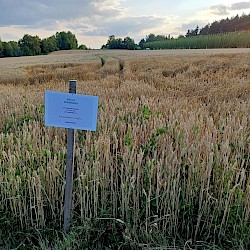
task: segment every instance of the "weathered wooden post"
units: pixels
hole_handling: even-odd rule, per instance
[[[74,158],[74,154],[75,134],[75,130],[70,128],[68,128],[67,137],[67,151],[66,172],[66,184],[65,189],[64,210],[64,231],[67,232],[69,231],[71,223],[71,217],[72,197],[73,176]],[[77,82],[78,81],[73,80],[69,81],[69,93],[71,93],[76,94],[76,90]]]

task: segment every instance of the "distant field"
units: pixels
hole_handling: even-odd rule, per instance
[[[56,52],[46,56],[11,58],[0,59],[0,233],[0,248],[18,248],[24,244],[23,249],[77,249],[107,249],[111,246],[115,249],[185,249],[240,249],[245,250],[250,249],[250,103],[250,49],[216,49],[210,50],[107,51],[101,50]],[[99,95],[98,123],[96,132],[76,131],[73,206],[73,227],[70,236],[61,236],[62,223],[66,152],[66,129],[44,127],[44,93],[46,89],[67,92],[69,79],[78,80],[78,94]]]
[[[91,50],[83,51],[79,50],[71,51],[62,51],[54,52],[48,55],[28,57],[10,58],[4,58],[0,59],[0,70],[6,70],[19,68],[23,66],[42,64],[68,63],[80,63],[97,60],[99,56],[108,57],[131,58],[138,57],[167,56],[184,56],[211,55],[223,53],[223,54],[242,53],[250,53],[250,48],[240,49],[211,49],[203,50],[205,49],[195,50],[151,50],[136,51],[120,50]]]
[[[11,82],[15,82],[16,79],[23,79],[28,77],[24,69],[26,67],[34,65],[59,64],[66,63],[66,64],[73,63],[77,63],[79,64],[91,62],[100,62],[100,58],[107,59],[120,59],[156,57],[191,56],[211,55],[220,54],[239,54],[250,53],[250,48],[239,48],[235,49],[234,48],[230,49],[203,49],[195,50],[191,49],[187,50],[147,50],[139,51],[117,50],[91,50],[83,51],[79,50],[65,51],[60,51],[54,52],[48,55],[36,56],[23,57],[7,58],[0,58],[0,72],[1,70],[0,79],[4,82],[8,81]]]

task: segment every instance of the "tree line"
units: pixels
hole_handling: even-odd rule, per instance
[[[81,49],[86,49],[86,45],[80,45],[78,48],[78,42],[75,35],[69,31],[67,32],[63,31],[61,32],[57,32],[56,34],[44,39],[41,39],[37,36],[33,36],[26,34],[17,42],[13,41],[5,42],[0,41],[0,57],[8,57],[29,56],[47,54],[51,52],[60,50]]]
[[[248,15],[243,14],[242,16],[236,15],[235,17],[223,19],[219,21],[216,21],[210,24],[205,25],[201,30],[197,24],[195,29],[188,30],[185,35],[180,35],[177,39],[181,38],[190,37],[201,35],[211,35],[224,33],[228,33],[238,31],[243,31],[250,30],[250,14]],[[137,46],[132,38],[128,37],[124,38],[124,41],[120,38],[116,38],[114,35],[110,36],[106,44],[102,46],[102,49],[144,49],[148,48],[147,44],[154,42],[162,42],[170,40],[175,40],[175,38],[170,36],[170,34],[166,36],[162,35],[156,35],[152,33],[141,39]]]
[[[125,37],[124,39],[118,38],[117,39],[114,35],[110,35],[108,40],[106,44],[102,46],[101,50],[102,49],[125,49],[132,50],[136,49],[137,45],[135,44],[134,39],[133,39],[129,37]]]
[[[140,49],[144,49],[145,47],[145,43],[149,42],[160,41],[168,39],[172,39],[174,38],[170,38],[170,35],[166,36],[162,35],[156,35],[151,33],[144,39],[145,38],[141,39],[141,40],[138,45],[135,43],[134,39],[133,39],[129,37],[125,37],[124,39],[120,38],[117,38],[113,35],[109,36],[109,38],[106,44],[101,47],[101,49],[126,49],[131,50]]]
[[[231,18],[222,19],[219,21],[214,21],[213,23],[205,25],[205,26],[200,29],[198,25],[195,29],[188,30],[186,37],[189,37],[199,35],[211,35],[224,33],[245,31],[250,30],[250,14],[248,15],[244,14],[241,16],[237,15]]]

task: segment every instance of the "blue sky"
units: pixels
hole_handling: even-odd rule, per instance
[[[163,35],[170,35],[176,37],[181,34],[185,35],[188,29],[194,29],[198,24],[201,28],[208,23],[228,17],[250,13],[250,1],[224,0],[211,0],[207,1],[195,0],[178,0],[174,1],[164,0],[0,0],[0,38],[4,41],[14,40],[18,41],[24,34],[37,35],[41,38],[49,37],[59,31],[67,31],[69,30],[75,34],[80,44],[85,44],[89,47],[94,48],[100,48],[102,44],[106,43],[109,36],[112,35],[123,38],[129,36],[135,39],[138,43],[140,39],[151,33]]]

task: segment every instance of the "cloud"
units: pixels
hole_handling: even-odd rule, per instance
[[[123,15],[126,9],[122,7],[121,6],[120,4],[122,0],[93,0],[95,1],[90,1],[89,7],[90,6],[94,14],[101,16],[106,16],[106,17],[110,16],[114,16]]]
[[[8,41],[14,41],[19,40],[20,37],[18,35],[8,32],[4,33],[1,33],[2,38],[3,37],[6,37]]]
[[[104,20],[103,20],[101,24],[97,22],[95,23],[94,21],[94,28],[93,30],[85,31],[83,29],[83,34],[89,36],[96,36],[94,35],[107,36],[112,35],[112,34],[116,36],[126,36],[131,33],[137,33],[141,31],[142,29],[156,27],[163,24],[166,20],[163,18],[151,16],[134,17],[128,16],[129,17],[118,18],[115,20],[110,19]]]
[[[239,2],[229,5],[222,5],[224,4],[215,5],[211,6],[209,11],[211,14],[223,16],[231,14],[232,11],[239,10],[249,9],[250,7],[250,2]]]
[[[32,27],[43,27],[50,21],[55,24],[55,20],[73,20],[80,17],[87,16],[89,17],[93,15],[108,16],[115,16],[120,15],[123,10],[119,4],[121,0],[102,0],[104,1],[96,0],[52,0],[54,1],[48,0],[0,0],[1,16],[0,22],[0,26],[13,25],[26,25]]]
[[[249,9],[250,7],[250,2],[237,2],[239,3],[235,3],[231,5],[231,9],[234,10],[240,10]]]
[[[217,15],[226,15],[230,14],[230,7],[222,4],[218,5],[215,5],[210,7],[210,13]]]
[[[126,12],[126,8],[121,7],[121,2],[124,0],[70,0],[35,0],[0,0],[1,15],[0,24],[3,27],[16,25],[24,26],[27,28],[39,29],[58,30],[69,29],[73,31],[76,30],[87,36],[108,36],[112,34],[119,36],[125,36],[129,33],[138,32],[142,29],[148,27],[150,28],[161,25],[165,22],[165,18],[150,16],[129,16]]]

